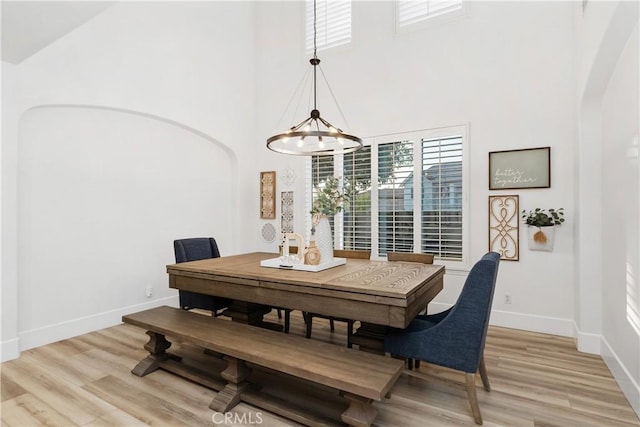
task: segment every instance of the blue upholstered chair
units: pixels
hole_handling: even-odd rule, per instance
[[[174,241],[174,250],[176,263],[201,260],[211,258],[218,258],[220,255],[217,244],[214,238],[189,238]],[[180,308],[187,310],[196,308],[198,309],[211,310],[213,317],[220,315],[219,311],[228,307],[231,302],[229,299],[206,295],[188,291],[180,290],[179,292]]]
[[[417,316],[405,330],[393,330],[385,336],[384,345],[385,352],[406,358],[419,360],[465,372],[467,393],[475,422],[482,425],[482,418],[478,404],[475,387],[475,374],[479,371],[485,390],[491,391],[483,356],[485,342],[500,257],[498,253],[488,252],[472,268],[466,280],[461,293],[455,305],[446,311],[431,315]]]

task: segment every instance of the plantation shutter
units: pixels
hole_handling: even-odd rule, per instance
[[[462,0],[397,0],[397,17],[399,26],[406,26],[438,16],[449,13],[462,10]]]
[[[317,192],[317,187],[327,179],[334,176],[334,156],[312,156],[312,201],[311,206],[313,206],[313,202],[316,198]],[[328,218],[333,231],[334,228],[334,216],[328,216]]]
[[[462,203],[463,182],[462,175],[462,136],[457,136],[439,139],[422,139],[422,172],[423,176],[422,191],[422,210],[421,251],[434,254],[441,259],[461,260],[463,239],[462,230]]]
[[[343,179],[346,189],[351,195],[351,200],[345,204],[343,218],[343,248],[350,250],[371,250],[371,147],[367,146],[353,153],[344,154],[343,161]]]
[[[412,165],[413,141],[398,141],[400,142],[383,143],[378,146],[378,181],[377,185],[378,211],[379,255],[384,256],[388,251],[401,252],[413,252],[413,231],[414,227],[413,210],[413,186],[414,178]]]
[[[350,250],[370,250],[372,258],[385,257],[388,252],[430,253],[446,264],[451,261],[455,265],[466,260],[467,251],[465,247],[468,201],[463,192],[468,191],[464,163],[466,130],[465,126],[452,126],[444,128],[386,135],[370,138],[367,146],[356,152],[333,156],[318,156],[309,158],[305,175],[310,185],[305,210],[309,212],[318,184],[322,185],[326,179],[334,176],[342,179],[345,191],[351,194],[351,199],[345,202],[342,213],[331,217],[335,247]],[[312,228],[309,220],[307,231]]]
[[[316,14],[317,40],[317,45],[318,51],[326,49],[351,42],[351,1],[325,0],[317,0]],[[306,0],[306,52],[313,52],[314,18],[313,1]]]

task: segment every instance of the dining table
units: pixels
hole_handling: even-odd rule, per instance
[[[346,259],[344,264],[318,271],[304,271],[288,268],[277,268],[261,266],[261,261],[277,259],[278,253],[255,252],[167,265],[167,271],[171,288],[232,299],[232,303],[223,314],[235,321],[277,330],[283,327],[279,324],[267,321],[262,317],[274,307],[291,309],[358,321],[360,326],[351,340],[363,350],[381,353],[384,334],[391,328],[406,328],[409,324],[443,288],[444,266],[413,262],[355,259]]]

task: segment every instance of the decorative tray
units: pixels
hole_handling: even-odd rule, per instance
[[[260,261],[260,265],[263,267],[280,268],[278,269],[294,270],[314,272],[318,272],[327,269],[346,264],[346,258],[335,258],[331,261],[326,263],[322,263],[317,265],[309,265],[305,264],[295,263],[291,266],[286,266],[282,264],[280,257],[276,258],[268,259]]]

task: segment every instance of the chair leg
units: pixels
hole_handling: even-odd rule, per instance
[[[347,344],[348,348],[352,348],[353,346],[352,342],[353,330],[354,322],[353,320],[349,320],[347,323]]]
[[[289,333],[290,325],[290,316],[291,310],[287,309],[285,309],[284,312],[284,331],[285,333]]]
[[[310,338],[311,337],[312,327],[312,322],[313,316],[309,313],[307,313],[306,318],[306,338]]]
[[[282,319],[282,313],[280,307],[279,309],[278,307],[277,312],[278,319]]]
[[[409,370],[413,370],[414,366],[414,362],[413,364],[414,359],[410,358],[407,359],[408,368]]]
[[[466,379],[466,385],[467,393],[473,416],[475,423],[479,425],[483,424],[482,418],[479,407],[477,397],[475,385],[475,373],[465,373]]]
[[[480,359],[479,370],[480,375],[483,383],[484,390],[489,391],[491,390],[491,388],[487,374],[484,358],[483,354]]]
[[[421,360],[417,359],[415,359],[415,368],[418,369],[420,368],[420,364]]]
[[[335,331],[335,327],[334,320],[332,319],[330,319],[330,328],[331,332],[334,332]]]

